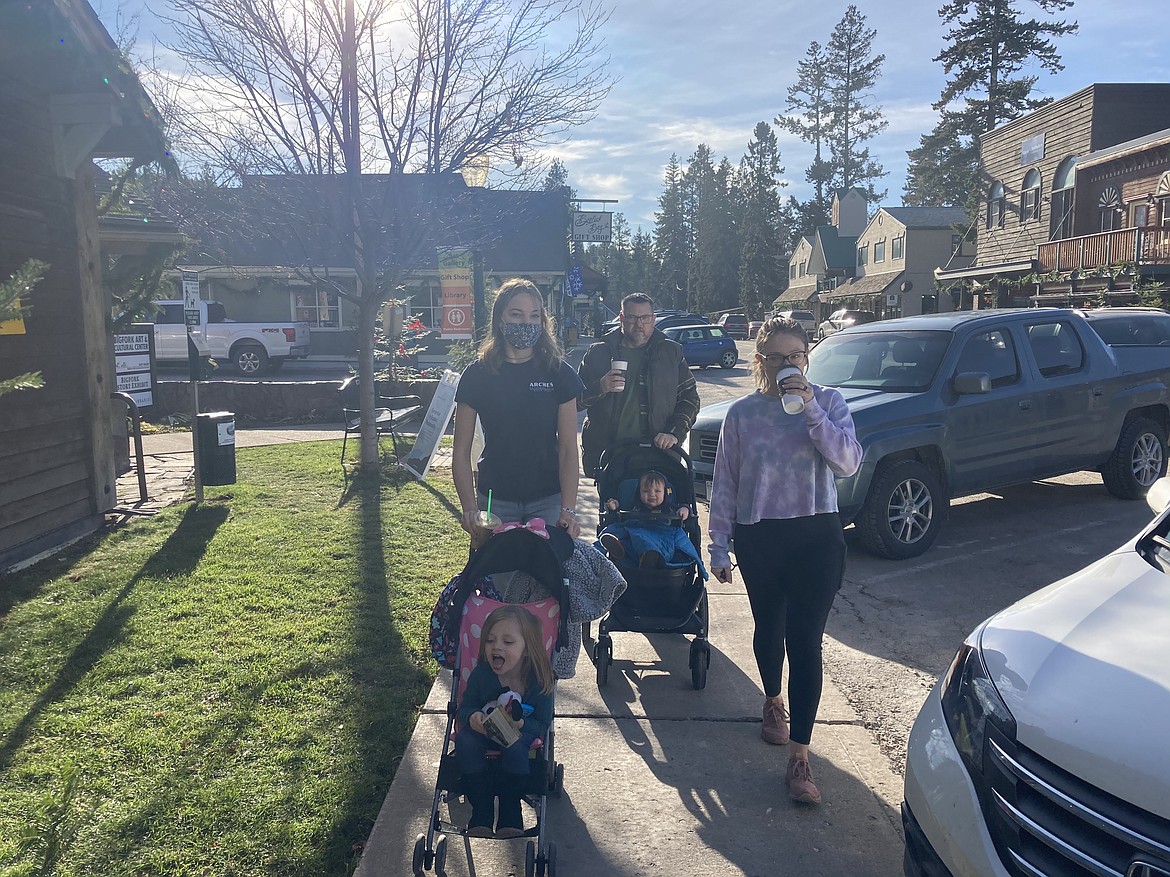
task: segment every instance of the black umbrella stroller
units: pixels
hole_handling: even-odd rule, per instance
[[[485,597],[477,588],[484,578],[513,572],[526,573],[538,582],[551,597],[522,605],[541,622],[547,649],[551,654],[566,635],[566,621],[569,611],[569,591],[563,563],[573,554],[572,540],[564,530],[549,526],[547,538],[521,527],[494,535],[480,548],[473,551],[449,606],[447,634],[458,643],[455,655],[445,735],[427,833],[417,836],[411,868],[417,877],[432,868],[438,877],[444,877],[447,851],[447,832],[467,836],[466,828],[442,817],[440,803],[450,803],[464,793],[454,749],[457,716],[463,685],[479,652],[480,629],[488,614],[505,603]],[[563,787],[563,766],[554,760],[555,724],[550,722],[545,738],[529,752],[529,774],[522,800],[535,812],[535,824],[526,829],[525,877],[555,877],[556,847],[550,840],[546,846],[544,836],[546,797],[559,797]]]
[[[643,568],[630,559],[620,558],[613,561],[627,581],[628,587],[599,624],[593,655],[598,685],[605,686],[613,656],[612,632],[674,633],[695,635],[690,647],[689,661],[693,688],[705,688],[711,649],[707,640],[709,611],[707,593],[698,564],[669,565],[665,568]],[[598,534],[610,523],[637,524],[648,516],[633,510],[638,494],[638,479],[649,470],[657,470],[669,481],[674,506],[688,505],[692,513],[684,521],[672,516],[666,523],[681,526],[697,552],[701,552],[701,532],[695,512],[694,481],[690,458],[680,447],[662,449],[635,441],[625,441],[605,450],[602,455],[597,477],[600,503]],[[619,500],[619,512],[607,512],[604,504],[610,497]]]

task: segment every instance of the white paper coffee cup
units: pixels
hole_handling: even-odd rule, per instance
[[[611,363],[611,370],[620,372],[620,385],[619,390],[624,390],[625,382],[625,374],[628,368],[628,362],[620,360],[613,360]]]
[[[805,405],[804,399],[796,393],[788,392],[783,395],[782,400],[782,405],[785,412],[791,415],[799,414],[803,412]],[[788,377],[795,375],[803,375],[802,369],[792,366],[787,366],[779,371],[776,376],[777,385],[779,385]]]

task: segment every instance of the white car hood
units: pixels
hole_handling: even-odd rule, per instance
[[[1036,593],[991,618],[980,639],[988,672],[1017,723],[1017,739],[1022,745],[1087,782],[1164,818],[1170,815],[1170,577],[1146,563],[1130,546]]]

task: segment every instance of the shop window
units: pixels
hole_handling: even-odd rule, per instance
[[[862,267],[868,264],[868,259],[869,249],[868,244],[858,247],[857,252],[857,266]]]
[[[325,289],[301,289],[293,292],[294,306],[294,319],[299,322],[308,322],[312,328],[323,329],[342,328],[341,315],[337,292]]]
[[[905,236],[898,236],[892,239],[892,251],[891,256],[892,260],[899,260],[904,258],[904,248]]]
[[[1041,214],[1040,200],[1041,188],[1041,177],[1039,171],[1033,168],[1025,175],[1021,193],[1020,216],[1021,222],[1039,221]]]
[[[1057,168],[1052,181],[1052,194],[1050,200],[1050,239],[1055,240],[1072,237],[1073,187],[1075,179],[1075,156],[1069,156],[1064,159]]]
[[[998,229],[1004,226],[1006,203],[1005,191],[1003,185],[997,181],[990,187],[987,204],[986,225],[987,229]]]
[[[873,258],[874,263],[881,263],[885,261],[886,241],[883,239],[874,243]]]

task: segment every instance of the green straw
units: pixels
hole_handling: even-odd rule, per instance
[[[486,512],[490,518],[491,513],[492,495],[492,490],[489,488],[486,511]]]

